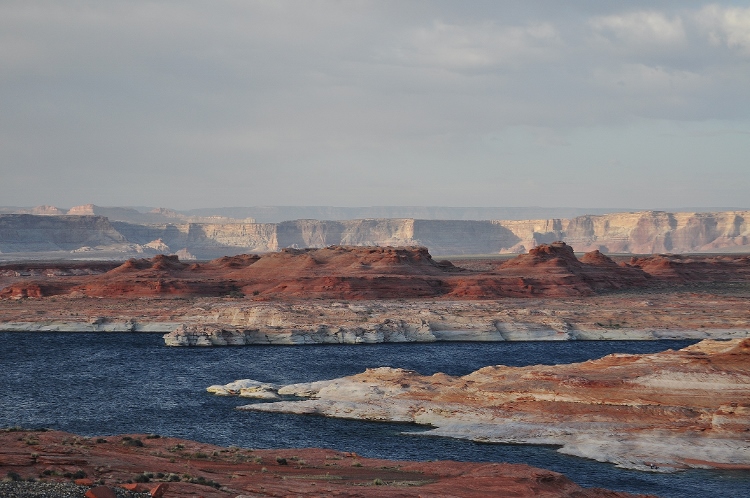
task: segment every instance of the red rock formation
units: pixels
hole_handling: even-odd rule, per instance
[[[62,473],[82,471],[93,478],[104,480],[104,486],[90,489],[86,496],[104,498],[111,495],[105,493],[148,471],[152,482],[135,485],[135,491],[148,490],[154,498],[176,498],[186,496],[202,496],[206,498],[224,498],[228,496],[344,496],[385,497],[450,496],[473,497],[499,496],[561,498],[590,498],[597,497],[626,498],[634,495],[600,489],[584,489],[558,473],[522,465],[490,463],[430,462],[399,462],[362,458],[353,453],[316,449],[252,450],[221,447],[173,438],[149,438],[145,435],[109,436],[102,438],[85,438],[57,431],[45,432],[0,432],[0,471],[3,475],[11,470],[24,478],[32,477],[41,481],[62,481]],[[36,456],[31,459],[27,441],[34,440],[33,452]],[[143,446],[122,444],[137,439],[142,442]]]
[[[630,260],[630,264],[616,264],[597,250],[576,259],[571,247],[561,241],[537,247],[488,271],[468,271],[444,262],[435,262],[424,247],[369,247],[335,246],[319,249],[287,249],[274,253],[225,257],[202,264],[181,263],[176,256],[159,255],[151,259],[133,259],[102,275],[51,277],[43,280],[17,278],[0,291],[0,298],[40,297],[65,294],[102,297],[178,295],[187,296],[253,296],[259,299],[378,299],[403,298],[489,299],[508,297],[561,297],[584,296],[620,289],[642,288],[674,283],[750,281],[750,258],[734,256],[710,257],[658,256]]]

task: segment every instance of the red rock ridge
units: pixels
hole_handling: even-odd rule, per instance
[[[571,247],[562,242],[537,246],[529,252],[485,271],[464,270],[447,262],[435,262],[425,247],[384,247],[332,246],[320,249],[288,249],[260,256],[244,255],[220,258],[206,263],[184,264],[175,256],[156,256],[150,259],[132,259],[105,274],[39,278],[17,278],[0,292],[0,298],[17,298],[62,295],[102,297],[175,295],[182,296],[251,296],[256,299],[382,299],[405,298],[490,299],[506,297],[554,297],[585,296],[608,291],[690,282],[750,281],[750,257],[704,257],[656,256],[631,260],[629,264],[618,264],[597,250],[577,259]]]

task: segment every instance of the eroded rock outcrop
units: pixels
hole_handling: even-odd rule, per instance
[[[730,341],[705,341],[681,350],[645,355],[613,354],[597,360],[567,365],[517,367],[491,366],[462,377],[453,377],[440,373],[428,376],[397,368],[376,368],[350,377],[284,386],[276,394],[308,397],[306,401],[283,401],[242,406],[244,410],[322,415],[330,417],[399,422],[410,422],[433,426],[426,434],[500,443],[560,445],[560,452],[614,463],[622,467],[655,471],[668,471],[686,467],[750,469],[750,338]]]

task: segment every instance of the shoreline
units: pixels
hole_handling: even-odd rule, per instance
[[[348,327],[329,327],[322,325],[313,329],[297,328],[264,328],[246,329],[217,324],[192,324],[169,322],[142,322],[126,321],[97,323],[79,322],[18,322],[0,323],[0,332],[19,333],[130,333],[163,334],[166,346],[183,347],[241,346],[249,345],[383,344],[392,343],[476,342],[557,341],[647,341],[670,340],[727,340],[750,337],[750,328],[654,329],[571,329],[562,331],[554,328],[531,327],[529,323],[503,323],[491,329],[442,329],[426,326],[418,331],[404,323],[386,330],[383,323],[367,329],[355,325]]]
[[[555,445],[560,453],[613,463],[618,467],[649,472],[673,472],[688,468],[732,468],[750,470],[750,447],[746,434],[750,411],[746,398],[750,384],[750,374],[745,367],[750,350],[750,338],[727,341],[705,341],[680,349],[640,355],[616,354],[577,363],[515,367],[502,365],[488,366],[458,377],[444,374],[422,375],[412,370],[389,367],[367,368],[364,372],[349,376],[282,385],[264,383],[244,378],[228,384],[208,386],[207,392],[222,396],[237,396],[265,401],[239,406],[237,410],[322,416],[333,418],[410,423],[431,427],[418,436],[439,436],[489,443]]]
[[[529,330],[528,324],[504,324],[490,330],[448,330],[432,329],[428,326],[416,329],[406,324],[398,324],[394,327],[374,327],[370,329],[340,327],[336,328],[321,326],[316,329],[270,330],[258,329],[240,329],[216,325],[183,325],[164,336],[165,344],[172,347],[211,347],[257,345],[373,344],[396,343],[477,342],[508,342],[597,341],[697,340],[709,339],[718,340],[728,340],[750,337],[750,329],[710,329],[688,330],[646,329],[590,330],[572,330],[562,331],[551,328],[537,328]]]
[[[14,479],[4,482],[0,490],[21,491],[49,488],[56,492],[76,484],[81,484],[81,494],[88,488],[105,486],[121,496],[160,496],[171,498],[181,496],[201,496],[208,498],[279,496],[359,496],[377,498],[385,496],[411,497],[444,495],[469,497],[500,496],[567,498],[594,498],[600,496],[623,498],[642,496],[619,491],[582,487],[560,473],[521,464],[477,462],[388,460],[364,457],[352,452],[313,448],[252,449],[220,446],[185,439],[148,434],[128,434],[87,437],[59,431],[9,430],[0,430],[0,470],[12,469]],[[12,496],[40,496],[31,493]],[[122,488],[135,492],[126,494]],[[75,474],[83,478],[66,477]],[[34,453],[29,452],[31,442]]]

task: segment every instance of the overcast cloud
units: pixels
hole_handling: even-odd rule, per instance
[[[0,205],[145,205],[181,208],[265,205],[385,205],[657,207],[750,205],[750,5],[746,2],[579,2],[305,1],[32,1],[0,2]]]

